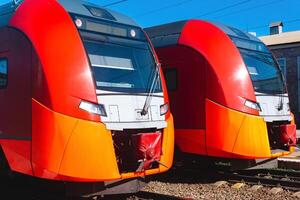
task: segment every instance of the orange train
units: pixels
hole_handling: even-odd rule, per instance
[[[225,158],[246,160],[277,157],[291,153],[296,142],[296,127],[289,106],[289,101],[285,81],[276,61],[265,45],[258,39],[252,35],[226,25],[198,20],[187,20],[153,27],[146,29],[163,66],[170,97],[170,103],[174,117],[176,145],[181,152],[198,155]]]
[[[1,168],[39,178],[81,184],[91,184],[90,194],[100,194],[134,192],[139,189],[139,182],[147,175],[160,173],[169,169],[172,165],[174,141],[173,119],[169,109],[167,92],[160,65],[149,40],[141,28],[129,18],[120,14],[83,1],[59,0],[23,0],[5,4],[0,7],[0,123]],[[113,184],[122,190],[114,189]]]

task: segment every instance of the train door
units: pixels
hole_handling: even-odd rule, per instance
[[[31,170],[30,163],[31,133],[31,48],[31,44],[24,35],[16,30],[9,28],[4,28],[0,30],[0,138],[1,146],[6,156],[11,161],[8,163],[13,163],[17,166],[24,168],[28,167],[28,170]]]
[[[169,47],[158,50],[159,57],[163,59],[161,61],[163,67],[169,93],[171,110],[174,116],[175,134],[176,143],[180,150],[187,153],[192,153],[206,155],[205,136],[205,65],[205,61],[202,56],[192,49],[184,46],[172,46],[174,47]]]

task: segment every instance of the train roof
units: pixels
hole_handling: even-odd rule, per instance
[[[179,37],[185,26],[188,21],[189,20],[183,20],[185,21],[181,21],[165,24],[147,28],[145,28],[145,30],[150,38],[152,42],[152,44],[156,47],[160,47],[172,45],[177,44]]]
[[[12,3],[14,2],[11,2],[0,6],[0,27],[2,27],[8,25],[10,19],[18,6],[19,5]]]
[[[155,47],[161,47],[166,46],[173,45],[178,43],[178,40],[187,23],[192,20],[183,20],[185,21],[180,21],[161,25],[147,28],[145,30],[151,39],[152,42]],[[240,38],[257,42],[261,42],[258,38],[248,33],[232,27],[225,25],[221,23],[213,22],[211,22],[205,21],[217,27],[223,31],[226,34],[231,37],[233,37]],[[198,20],[201,21],[203,20]]]
[[[138,26],[138,25],[134,20],[127,16],[122,14],[103,7],[101,7],[95,4],[80,0],[57,0],[65,9],[67,12],[94,18],[99,18],[103,20],[112,21],[123,24],[134,26]],[[7,26],[10,20],[14,13],[17,9],[24,1],[22,0],[15,3],[14,2],[14,1],[4,4],[0,6],[0,27]]]

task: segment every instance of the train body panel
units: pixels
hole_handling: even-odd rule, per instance
[[[289,98],[287,94],[281,95],[272,96],[272,95],[258,93],[256,94],[257,102],[259,102],[261,106],[261,110],[260,115],[264,117],[265,121],[269,122],[278,121],[290,121],[292,120],[292,116],[290,112],[289,102]]]
[[[168,107],[168,96],[162,71],[150,42],[141,28],[131,19],[118,13],[82,1],[52,0],[37,1],[33,0],[24,0],[17,4],[11,3],[0,7],[0,12],[8,11],[1,16],[0,39],[0,108],[1,112],[0,123],[0,144],[4,154],[1,158],[6,159],[11,170],[17,172],[41,178],[62,181],[100,183],[142,177],[163,172],[170,168],[173,160],[174,136],[173,118]],[[154,152],[155,158],[148,151]],[[141,142],[135,144],[134,139]]]
[[[34,71],[38,74],[34,74],[33,78],[41,78],[33,83],[33,97],[46,106],[57,112],[84,119],[90,120],[99,121],[101,117],[77,109],[80,102],[80,97],[85,97],[86,101],[97,103],[97,98],[95,92],[95,87],[93,81],[92,75],[90,71],[89,62],[81,39],[71,17],[57,1],[41,1],[27,0],[18,7],[17,11],[9,22],[9,26],[16,28],[25,34],[32,43],[40,63]],[[43,83],[40,79],[44,79]],[[69,69],[72,65],[72,70]]]
[[[220,157],[226,157],[226,154],[236,158],[252,158],[250,157],[260,158],[271,157],[271,151],[269,147],[269,143],[267,131],[266,124],[261,117],[247,114],[230,109],[215,103],[211,101],[207,100],[206,104],[207,114],[206,141],[208,151],[208,155]],[[225,152],[225,156],[223,155]]]
[[[30,84],[31,76],[31,46],[27,39],[20,32],[7,28],[3,28],[0,34],[1,39],[5,42],[1,43],[0,52],[0,58],[3,64],[12,66],[8,69],[6,68],[8,76],[7,79],[6,84],[3,84],[3,88],[8,88],[0,90],[0,99],[1,113],[2,113],[0,122],[2,138],[19,139],[25,139],[30,140],[31,136],[31,82]],[[22,74],[19,72],[22,67]],[[23,102],[20,104],[20,99]]]
[[[176,144],[182,152],[200,155],[227,158],[248,159],[269,158],[288,154],[293,151],[294,139],[295,132],[292,128],[292,116],[288,107],[288,97],[280,71],[271,54],[265,46],[255,37],[231,27],[220,24],[215,24],[199,20],[187,20],[145,29],[151,39],[160,60],[163,65],[170,97],[170,103],[175,119],[175,132]],[[271,69],[272,74],[265,77],[258,73],[265,73],[267,69]],[[279,153],[273,153],[275,149],[281,147]],[[280,140],[280,135],[290,135]],[[283,130],[289,130],[287,134]]]
[[[207,155],[206,142],[206,133],[205,129],[176,129],[175,139],[176,143],[176,144],[181,151],[187,153],[202,155]]]
[[[144,116],[140,114],[142,108],[146,100],[146,96],[122,94],[118,93],[100,93],[98,96],[99,102],[100,102],[107,106],[107,116],[100,119],[112,130],[120,130],[126,129],[126,124],[128,124],[127,127],[130,128],[129,124],[131,124],[137,128],[150,128],[154,125],[151,126],[149,122],[151,122],[158,128],[166,128],[165,116],[160,116],[160,107],[157,105],[164,105],[164,100],[163,93],[158,93],[153,96],[152,99],[148,114]],[[120,123],[124,124],[119,127],[121,128],[117,128],[117,124],[121,124]],[[151,127],[145,127],[148,123]]]
[[[158,49],[157,52],[160,57],[162,57],[161,61],[164,65],[166,75],[171,76],[176,79],[179,84],[174,84],[169,90],[169,95],[172,100],[170,103],[171,107],[176,107],[176,111],[174,108],[174,115],[178,116],[174,118],[177,129],[205,129],[205,109],[203,109],[205,106],[205,91],[210,88],[206,88],[206,79],[205,75],[206,69],[206,63],[203,58],[198,56],[199,54],[191,48],[183,46],[175,46],[173,47],[169,47]],[[197,101],[192,101],[187,104],[186,99],[193,99],[196,95]],[[197,79],[191,79],[191,77],[196,75]],[[193,89],[189,89],[191,85],[193,85]],[[213,83],[218,85],[218,82],[214,82]],[[179,104],[183,106],[175,106]],[[190,68],[186,67],[187,64]],[[186,62],[185,61],[186,58],[188,58]],[[194,70],[190,70],[191,67]]]
[[[217,28],[209,23],[205,22],[200,22],[196,20],[195,21],[191,20],[186,25],[178,41],[179,44],[188,46],[201,53],[208,62],[210,67],[206,67],[206,97],[211,100],[227,106],[229,108],[242,111],[243,112],[251,114],[258,115],[257,111],[248,108],[244,106],[244,98],[253,101],[256,101],[252,84],[247,70],[244,66],[243,60],[240,56],[239,52],[234,46],[230,38]],[[214,48],[213,43],[218,43],[219,48]],[[203,41],[197,40],[197,38],[207,38]],[[225,59],[230,57],[235,59]],[[201,29],[198,28],[201,23]]]
[[[0,142],[3,152],[6,156],[6,158],[10,164],[14,166],[15,171],[26,173],[30,175],[33,175],[31,163],[31,140],[32,136],[31,133],[32,129],[31,124],[32,121],[31,116],[31,68],[32,62],[31,58],[32,54],[32,48],[30,43],[23,34],[15,30],[7,27],[0,29],[0,37],[2,41],[0,43],[0,60],[4,61],[6,66],[10,66],[7,70],[7,78],[5,86],[1,87],[0,92],[0,105],[1,109],[0,124]],[[3,67],[1,67],[1,72],[3,71]]]
[[[32,167],[31,158],[31,140],[22,140],[4,139],[0,139],[0,143],[2,150],[11,169],[17,172],[30,175],[32,176],[34,175]]]

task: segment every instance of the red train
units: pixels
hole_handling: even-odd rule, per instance
[[[0,169],[4,169],[3,162],[9,170],[39,178],[76,183],[91,183],[91,194],[100,194],[133,192],[139,189],[139,181],[147,175],[160,173],[169,169],[172,165],[174,142],[173,119],[169,109],[167,92],[158,60],[147,37],[140,27],[128,17],[83,1],[59,0],[23,0],[6,4],[0,7],[0,127],[1,165]],[[131,187],[116,189],[113,185],[120,187],[126,185]]]
[[[198,20],[187,20],[145,29],[151,39],[160,60],[163,66],[170,97],[171,108],[174,115],[175,133],[175,141],[178,148],[185,153],[223,158],[247,159],[270,158],[288,154],[293,151],[296,140],[296,128],[289,107],[289,100],[285,82],[277,63],[267,47],[257,38],[249,34],[225,25]]]

